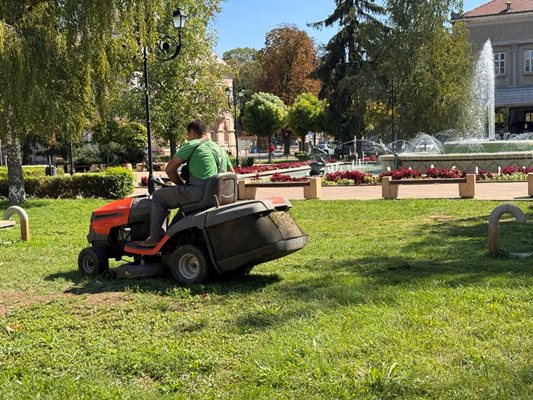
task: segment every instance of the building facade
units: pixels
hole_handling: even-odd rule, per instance
[[[487,39],[491,40],[494,55],[495,77],[495,119],[497,132],[509,132],[514,133],[533,132],[533,0],[492,0],[462,15],[454,15],[454,20],[464,21],[468,30],[470,39],[474,50],[480,51]]]

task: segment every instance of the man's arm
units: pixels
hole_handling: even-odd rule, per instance
[[[178,170],[179,166],[183,164],[185,160],[179,157],[174,156],[171,159],[168,163],[166,167],[165,171],[168,177],[171,181],[177,185],[181,185],[185,184],[185,182],[179,175]]]
[[[225,155],[226,163],[226,167],[227,171],[235,173],[235,171],[232,163],[228,155],[226,153]]]

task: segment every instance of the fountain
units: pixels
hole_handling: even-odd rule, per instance
[[[494,56],[491,43],[489,38],[484,45],[475,68],[473,87],[473,99],[472,106],[468,113],[469,117],[472,122],[467,135],[463,135],[454,130],[439,132],[435,137],[422,133],[409,141],[399,141],[391,143],[387,147],[395,154],[380,156],[379,160],[384,170],[388,167],[407,166],[420,170],[425,170],[432,164],[439,168],[449,168],[453,165],[462,170],[473,171],[477,168],[487,170],[496,171],[499,166],[512,166],[516,167],[533,166],[533,133],[519,134],[504,134],[502,139],[495,131],[494,72]]]

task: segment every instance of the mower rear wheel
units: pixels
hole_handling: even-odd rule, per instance
[[[182,284],[188,285],[192,285],[201,283],[209,273],[209,265],[206,257],[203,251],[195,246],[186,244],[180,246],[174,251],[172,264],[170,267],[171,272],[175,280]]]
[[[90,276],[95,276],[100,274],[109,269],[109,261],[105,249],[98,247],[89,247],[91,248],[86,248],[81,251],[78,258],[78,267],[80,271],[83,275]]]

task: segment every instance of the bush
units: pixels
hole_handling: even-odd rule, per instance
[[[110,198],[114,199],[128,196],[133,192],[134,176],[132,172],[126,169],[119,167],[108,168],[108,169],[101,173],[93,173],[57,176],[56,177],[40,176],[25,178],[25,189],[28,196],[40,198],[74,198],[78,197],[91,198]],[[8,195],[7,179],[0,179],[0,195],[7,197]]]
[[[96,146],[86,145],[78,149],[76,149],[74,159],[75,164],[81,165],[100,164],[104,163],[104,159],[101,155],[99,150]]]
[[[250,167],[254,165],[255,159],[254,157],[244,157],[240,159],[240,166],[243,167]]]
[[[23,166],[23,175],[24,179],[30,178],[33,177],[45,176],[46,175],[45,171],[47,166],[43,165],[36,165],[34,166]],[[7,180],[7,176],[8,172],[6,166],[2,166],[1,168],[0,166],[0,180]]]
[[[294,154],[297,159],[302,161],[305,160],[309,160],[309,157],[305,152],[301,151],[296,151],[295,154]]]

